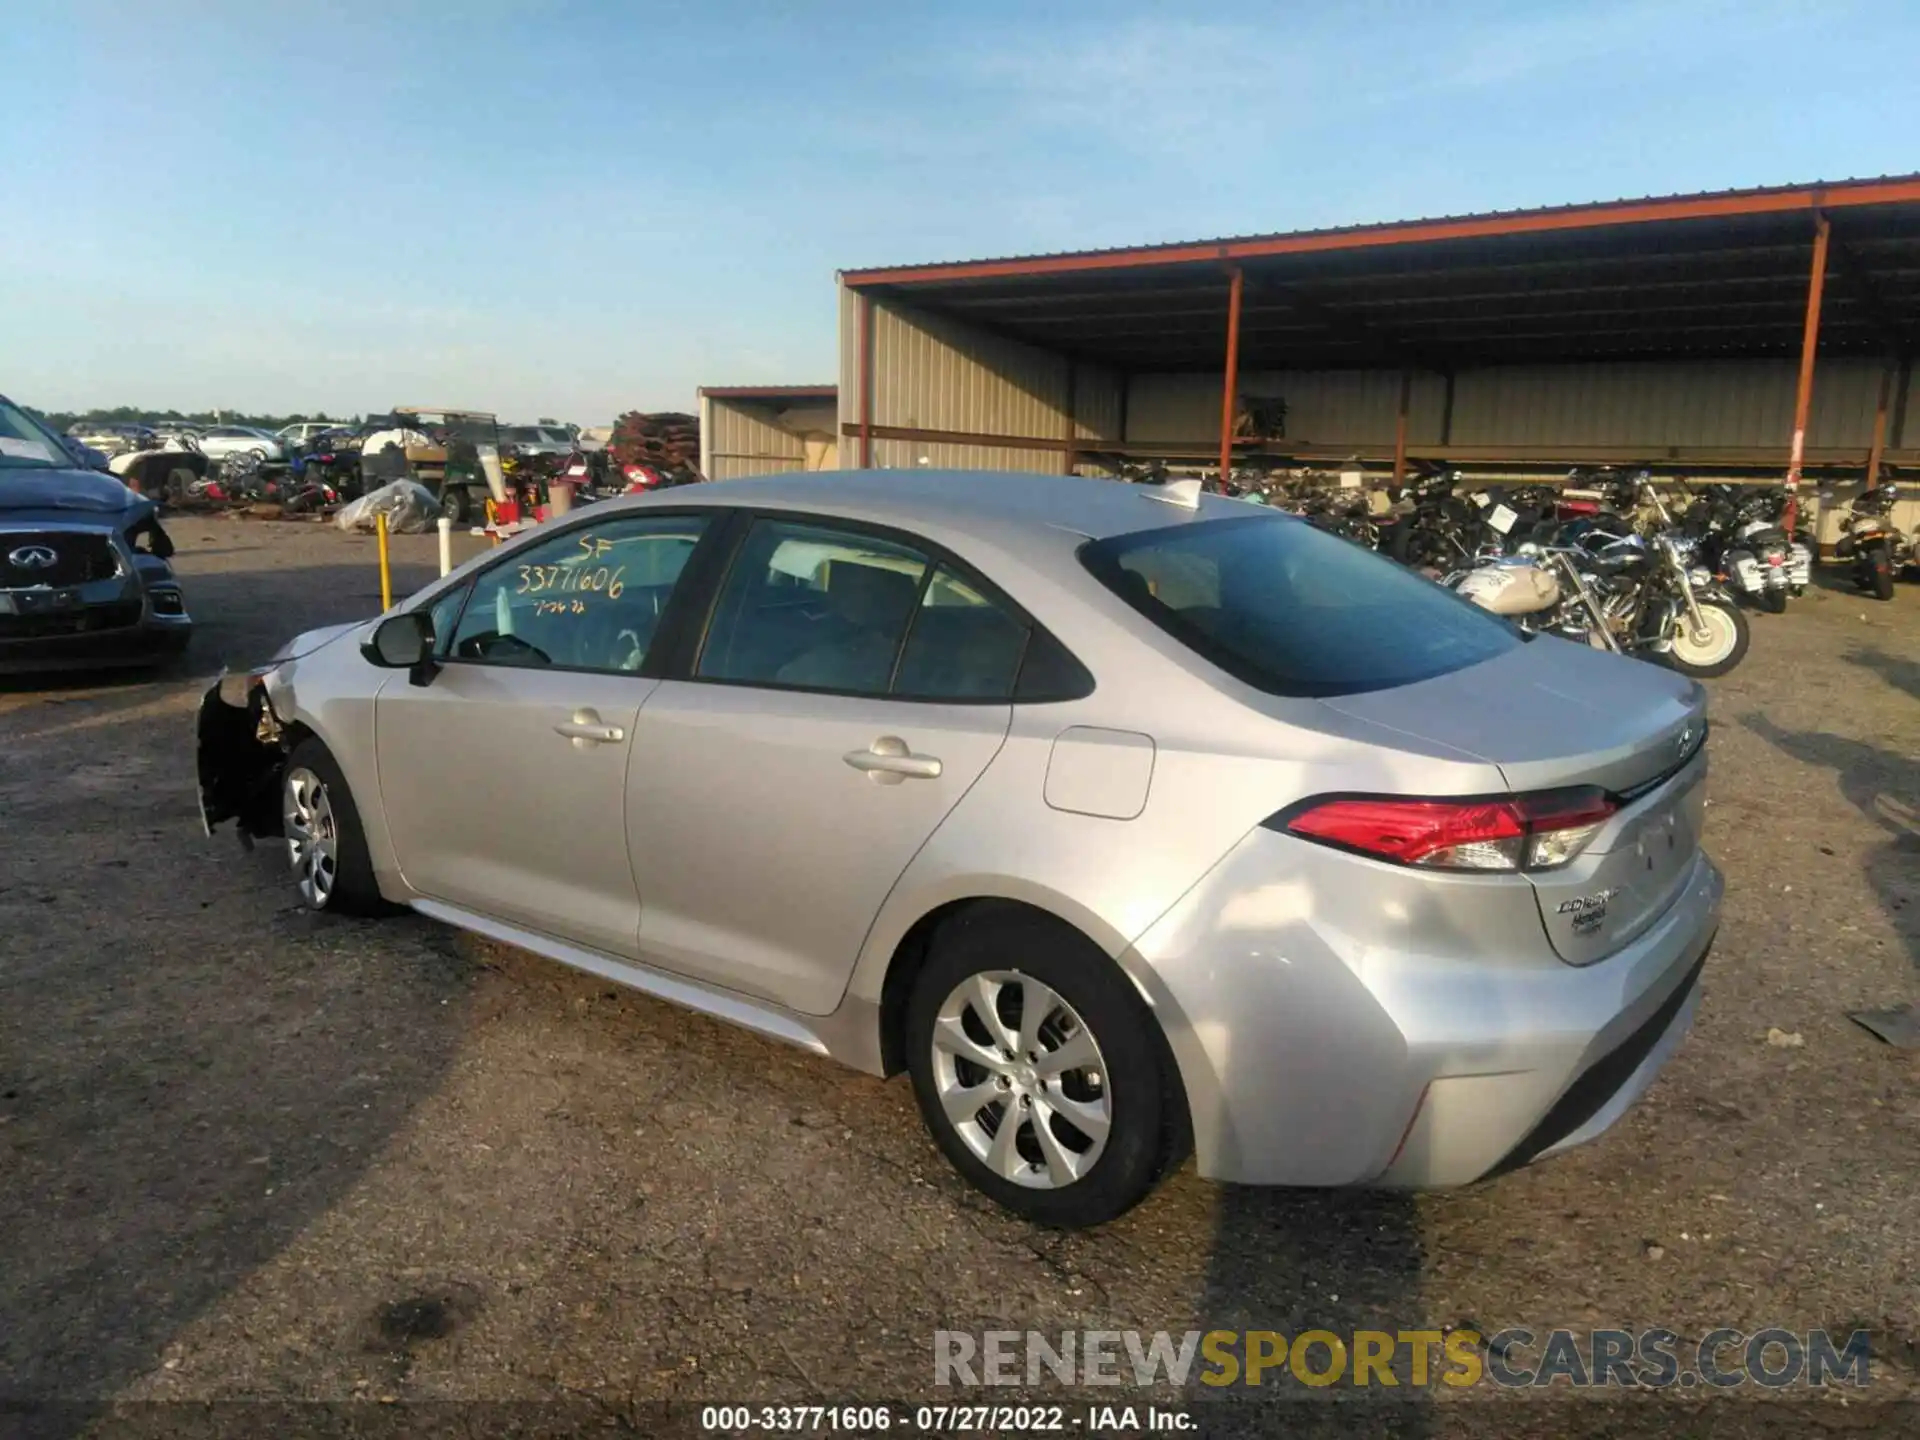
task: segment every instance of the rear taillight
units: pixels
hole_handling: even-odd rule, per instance
[[[1556,868],[1572,861],[1619,807],[1613,798],[1598,788],[1582,786],[1518,796],[1435,800],[1377,796],[1331,798],[1299,805],[1267,821],[1269,827],[1306,839],[1394,863],[1436,869],[1479,871],[1532,871]]]

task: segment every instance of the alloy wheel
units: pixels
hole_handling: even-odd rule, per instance
[[[1048,985],[1014,970],[973,974],[953,989],[940,1007],[932,1033],[932,1072],[941,1108],[957,1136],[996,1176],[1031,1189],[1058,1189],[1085,1177],[1104,1152],[1113,1118],[1107,1070],[1096,1038],[1075,1009]]]
[[[303,900],[316,910],[325,908],[332,896],[338,872],[338,834],[332,805],[325,782],[309,768],[298,767],[288,770],[283,787],[283,817],[289,857]]]

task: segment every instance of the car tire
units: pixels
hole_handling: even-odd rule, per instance
[[[456,485],[443,486],[440,499],[441,514],[447,518],[455,525],[466,525],[469,520],[470,510],[468,493],[464,488]]]
[[[337,763],[323,743],[311,737],[294,746],[282,776],[282,816],[289,857],[304,904],[312,910],[364,916],[388,913],[394,908],[379,893],[357,808]]]
[[[921,1113],[935,1142],[963,1177],[1002,1207],[1038,1224],[1071,1229],[1102,1224],[1133,1208],[1184,1157],[1191,1140],[1185,1104],[1166,1042],[1137,992],[1108,957],[1062,923],[1014,910],[984,905],[942,928],[907,1002],[905,1034],[908,1068]],[[1046,1007],[1036,1027],[1021,1025],[1031,1003]]]

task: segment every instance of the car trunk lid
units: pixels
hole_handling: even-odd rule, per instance
[[[1471,754],[1496,766],[1514,793],[1596,785],[1617,798],[1622,806],[1574,861],[1559,869],[1530,872],[1548,937],[1563,961],[1590,964],[1631,941],[1664,912],[1691,874],[1704,818],[1705,693],[1698,684],[1666,670],[1544,636],[1491,661],[1416,684],[1326,700],[1334,710]]]

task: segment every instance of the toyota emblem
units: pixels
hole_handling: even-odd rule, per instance
[[[52,569],[58,562],[58,555],[52,548],[42,545],[29,545],[14,549],[7,557],[10,564],[21,569]]]

